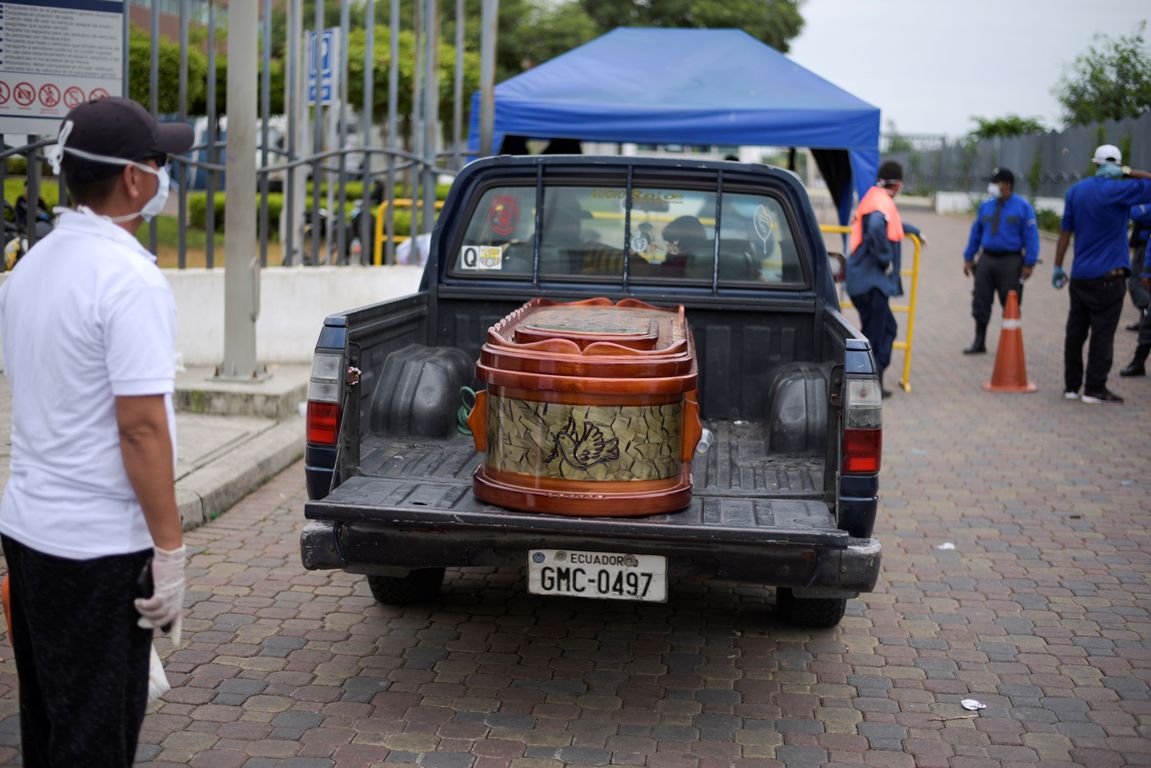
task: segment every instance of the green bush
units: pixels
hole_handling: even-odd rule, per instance
[[[1053,233],[1059,233],[1061,229],[1061,216],[1054,211],[1050,209],[1043,208],[1036,211],[1037,224],[1040,230]]]
[[[189,216],[189,227],[197,229],[206,230],[207,192],[190,192],[188,196]],[[271,236],[276,237],[279,224],[279,218],[284,206],[284,193],[269,193],[268,197],[269,217]],[[363,186],[361,182],[348,182],[345,188],[345,210],[349,212],[362,200]],[[215,196],[215,223],[216,231],[224,231],[225,193],[218,190]],[[397,208],[395,217],[397,233],[406,233],[410,226],[410,214],[407,209]],[[304,205],[305,210],[309,209],[312,203],[313,185],[308,181]],[[436,189],[437,199],[442,201],[446,196],[451,184],[439,184]],[[321,206],[327,207],[328,184],[321,184]],[[401,185],[397,185],[396,197],[402,199],[406,197],[406,189]],[[332,192],[338,207],[338,186],[332,185]],[[259,203],[257,198],[254,210],[259,215]]]
[[[441,201],[445,200],[451,185],[450,183],[442,183],[436,185],[436,199]],[[395,196],[398,198],[407,198],[410,196],[407,188],[404,184],[397,184],[395,190]]]
[[[358,181],[348,181],[345,186],[345,192],[347,200],[358,200],[363,198],[363,183]],[[325,182],[321,186],[321,196],[325,201],[330,185],[333,197],[338,197],[339,189],[338,184]],[[436,198],[441,201],[445,199],[451,184],[436,184]],[[396,184],[395,194],[396,198],[409,198],[409,193],[404,184]],[[310,200],[313,190],[313,184],[310,180],[307,185],[307,194]]]
[[[347,200],[362,200],[363,192],[363,183],[356,181],[350,181],[345,185]],[[436,198],[441,201],[445,200],[451,184],[436,184]],[[395,188],[395,197],[400,199],[409,198],[410,194],[405,185],[398,183]],[[326,199],[329,183],[321,183],[321,195]],[[331,184],[333,196],[338,196],[339,189],[337,184]],[[309,181],[307,187],[307,193],[310,199],[314,185]]]
[[[345,184],[345,195],[348,200],[355,200],[362,199],[363,191],[363,182],[351,181]],[[338,198],[339,192],[339,187],[337,183],[321,183],[321,198],[325,202],[330,185],[333,198]],[[307,184],[307,194],[309,201],[313,193],[314,185],[310,180]]]
[[[403,209],[397,208],[394,213],[394,233],[400,241],[405,238],[410,234],[411,228],[411,211],[407,209]],[[386,228],[384,230],[385,235],[386,237]],[[386,223],[382,226],[386,227]]]
[[[207,192],[193,192],[188,194],[188,226],[193,229],[206,230],[207,216]],[[274,239],[277,237],[280,216],[284,204],[283,195],[279,193],[268,193],[269,236]],[[224,231],[226,197],[223,192],[218,192],[214,197],[214,214],[215,231],[220,232]],[[258,196],[254,201],[252,206],[253,214],[258,217],[260,213],[260,204]]]
[[[11,175],[25,176],[27,172],[27,160],[24,156],[12,156],[6,159],[6,174]]]

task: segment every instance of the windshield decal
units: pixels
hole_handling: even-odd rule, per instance
[[[494,235],[506,237],[514,233],[519,223],[520,209],[518,200],[513,195],[500,195],[492,201],[489,211],[489,226]]]
[[[647,253],[653,242],[651,232],[652,228],[650,224],[646,223],[640,225],[639,231],[632,236],[630,247],[632,252],[638,254],[643,254]]]
[[[497,271],[503,269],[503,247],[486,245],[465,245],[461,248],[460,261],[461,269],[475,271]]]
[[[759,204],[755,210],[753,224],[756,232],[765,243],[771,238],[776,225],[774,216],[765,205]]]

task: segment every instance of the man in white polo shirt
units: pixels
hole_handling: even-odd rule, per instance
[[[167,629],[179,642],[185,557],[173,478],[174,299],[164,277],[132,233],[163,208],[168,188],[167,156],[190,148],[193,134],[188,125],[159,125],[144,109],[129,99],[112,98],[80,104],[67,115],[50,160],[62,173],[77,209],[64,212],[53,232],[31,249],[0,289],[0,323],[4,330],[3,353],[12,393],[11,475],[0,503],[0,532],[11,583],[12,639],[20,686],[21,737],[24,766],[127,766],[133,762],[147,700],[149,652],[154,627]],[[142,595],[141,577],[154,582]]]

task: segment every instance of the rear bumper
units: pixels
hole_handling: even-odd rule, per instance
[[[301,556],[305,569],[340,569],[354,573],[401,576],[415,568],[484,566],[488,567],[523,566],[528,549],[557,549],[663,555],[669,557],[669,572],[677,577],[703,578],[797,588],[803,595],[847,597],[872,590],[877,582],[882,554],[878,539],[850,539],[846,548],[791,544],[743,544],[620,538],[609,539],[546,533],[499,532],[461,528],[439,529],[408,529],[362,522],[341,523],[319,520],[309,522],[301,535]]]

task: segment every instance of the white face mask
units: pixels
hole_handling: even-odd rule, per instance
[[[170,188],[170,178],[166,166],[155,169],[145,165],[135,164],[140,168],[157,176],[158,181],[156,193],[145,204],[138,215],[146,222],[150,221],[162,212],[166,204]]]
[[[166,204],[170,187],[170,178],[165,166],[157,169],[140,162],[91,153],[71,147],[65,146],[72,129],[72,124],[69,120],[62,128],[56,145],[48,149],[46,157],[56,175],[59,176],[62,157],[66,153],[85,159],[108,164],[124,166],[132,166],[157,177],[158,181],[156,192],[144,205],[138,213],[105,218],[114,222],[131,221],[138,217],[146,222],[150,221],[162,212]]]
[[[1000,197],[1000,189],[997,183],[992,182],[988,184],[987,191],[992,198],[996,198]]]

